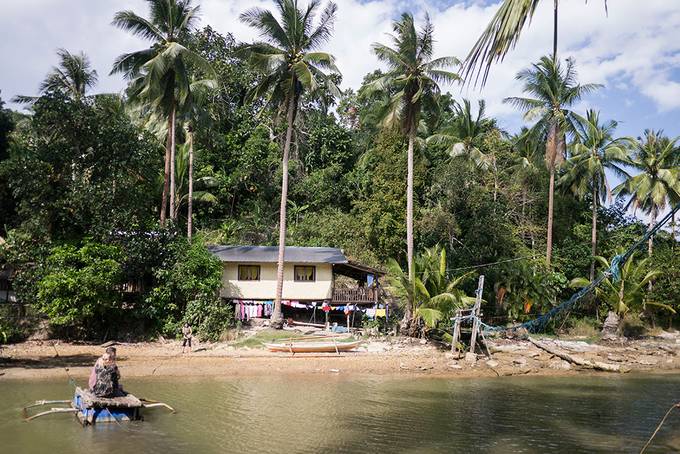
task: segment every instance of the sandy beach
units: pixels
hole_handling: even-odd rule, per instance
[[[592,343],[571,339],[536,338],[541,344],[586,364],[578,365],[536,346],[527,340],[494,339],[488,342],[490,355],[479,355],[475,358],[455,355],[438,345],[418,339],[380,337],[368,339],[355,351],[340,354],[304,354],[272,353],[262,348],[235,346],[231,343],[198,344],[191,353],[182,354],[179,341],[163,341],[143,343],[115,343],[119,357],[119,366],[124,377],[220,377],[275,374],[406,375],[429,375],[466,378],[523,375],[545,375],[602,374],[680,372],[680,338],[678,333],[664,333],[663,337],[640,340]],[[92,365],[104,349],[101,345],[73,343],[49,340],[7,345],[0,348],[0,381],[14,379],[51,379],[72,377],[77,381],[85,381]],[[590,366],[594,364],[612,366],[617,372],[601,372]]]

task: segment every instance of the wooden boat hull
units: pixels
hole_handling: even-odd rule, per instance
[[[335,353],[350,351],[358,347],[363,341],[343,342],[327,342],[300,342],[278,343],[266,343],[264,344],[270,351],[275,352],[302,353],[326,353],[330,352]]]

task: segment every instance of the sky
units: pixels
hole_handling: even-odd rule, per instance
[[[562,0],[560,4],[559,55],[576,59],[580,81],[604,84],[604,88],[580,102],[575,109],[582,113],[588,108],[600,109],[602,118],[619,120],[619,135],[639,136],[645,128],[664,129],[670,136],[680,135],[680,39],[676,38],[680,25],[680,0],[610,0],[607,16],[603,0]],[[131,9],[141,15],[147,15],[146,1],[139,0],[4,0],[0,17],[0,54],[6,64],[0,71],[0,96],[13,108],[21,107],[8,101],[17,94],[34,95],[46,73],[57,61],[55,50],[62,47],[72,52],[83,51],[90,57],[100,80],[95,92],[120,92],[125,85],[120,75],[108,76],[114,58],[122,53],[146,47],[147,43],[113,27],[110,23],[116,10]],[[358,88],[364,75],[381,65],[369,50],[373,42],[389,43],[390,23],[404,11],[411,11],[419,22],[429,12],[435,27],[435,56],[453,55],[463,60],[501,2],[495,0],[337,0],[338,12],[334,36],[325,48],[337,57],[337,64],[343,75],[343,88]],[[524,32],[517,46],[502,63],[493,67],[488,83],[484,88],[443,87],[459,98],[486,99],[488,114],[498,117],[501,127],[514,132],[523,124],[523,116],[502,102],[503,97],[521,95],[521,87],[514,77],[517,72],[552,50],[552,1],[543,0],[530,26]],[[273,8],[273,2],[266,0],[197,0],[201,7],[201,25],[210,25],[221,33],[231,32],[239,41],[253,41],[258,34],[239,21],[239,14],[251,7]]]

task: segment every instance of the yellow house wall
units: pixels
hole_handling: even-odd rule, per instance
[[[277,268],[277,263],[243,263],[243,265],[260,265],[260,281],[238,281],[238,263],[223,263],[224,268],[222,281],[223,285],[220,293],[223,298],[237,299],[274,300],[276,294]],[[316,267],[316,282],[294,282],[294,263],[284,265],[283,299],[294,300],[319,300],[330,299],[332,294],[332,264],[298,264],[300,265]]]

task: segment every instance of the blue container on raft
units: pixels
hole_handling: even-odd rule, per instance
[[[91,425],[97,423],[117,423],[141,420],[140,410],[144,405],[139,399],[130,394],[121,397],[109,398],[100,398],[95,396],[90,392],[77,387],[74,396],[72,403],[73,408],[77,409],[76,416],[82,425]]]

